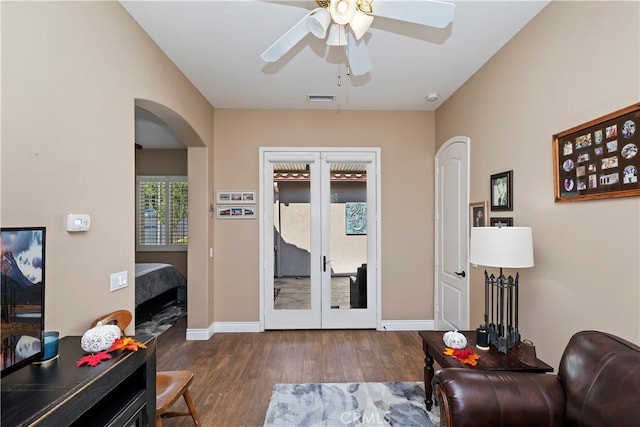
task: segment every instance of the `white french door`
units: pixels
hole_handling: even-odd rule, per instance
[[[378,190],[377,173],[379,154],[377,150],[322,151],[318,149],[286,149],[262,148],[261,153],[261,257],[263,268],[261,276],[261,298],[264,329],[376,328],[379,319],[378,300],[379,296],[378,281]]]

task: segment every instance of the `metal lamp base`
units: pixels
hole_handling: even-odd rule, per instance
[[[521,341],[521,336],[519,330],[514,328],[512,331],[504,335],[499,334],[496,325],[489,325],[487,328],[489,332],[489,344],[495,347],[500,352],[506,354],[510,348],[517,346]]]
[[[496,347],[499,352],[503,353],[507,353],[509,349],[518,345],[522,339],[518,327],[518,273],[515,278],[509,276],[507,279],[502,273],[502,269],[500,269],[500,274],[497,278],[493,275],[489,276],[485,270],[485,327],[488,332],[489,340],[489,345]],[[491,321],[488,320],[491,315]]]

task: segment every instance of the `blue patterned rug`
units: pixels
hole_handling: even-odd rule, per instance
[[[327,426],[331,427],[354,426],[398,426],[407,427],[411,426],[430,427],[437,425],[438,419],[431,420],[434,415],[427,413],[424,402],[424,384],[420,382],[367,382],[365,383],[326,383],[304,384],[278,384],[274,386],[264,425],[266,427],[295,426]]]

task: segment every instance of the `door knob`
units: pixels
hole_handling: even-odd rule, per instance
[[[464,277],[463,278],[467,275],[466,274],[464,270],[461,272],[455,272],[456,275],[460,277]]]

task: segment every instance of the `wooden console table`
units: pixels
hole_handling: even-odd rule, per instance
[[[516,347],[512,348],[506,354],[498,352],[492,345],[489,350],[481,350],[476,347],[476,330],[473,331],[458,331],[464,334],[467,340],[467,346],[472,348],[480,356],[475,367],[460,362],[452,357],[443,354],[446,347],[443,340],[443,336],[448,331],[420,331],[419,334],[423,341],[423,349],[425,356],[424,378],[425,388],[425,399],[426,407],[430,412],[433,402],[432,393],[433,395],[432,383],[434,372],[434,359],[443,368],[457,367],[462,368],[491,370],[498,371],[515,371],[541,373],[553,372],[553,368],[541,360],[536,359],[536,366],[529,366],[520,361],[520,349]]]
[[[135,352],[120,350],[112,353],[113,358],[103,361],[95,367],[77,367],[76,363],[84,354],[80,344],[81,336],[70,336],[62,338],[59,343],[59,358],[44,364],[31,364],[1,379],[2,426],[115,426],[146,426],[155,424],[156,337],[146,335],[134,337],[148,346]]]

